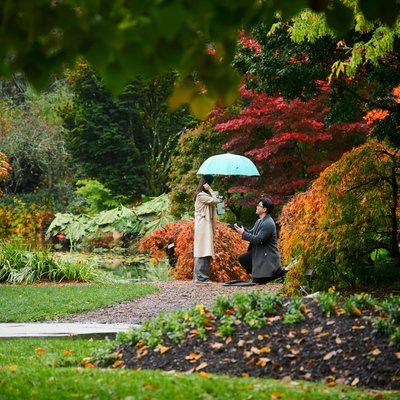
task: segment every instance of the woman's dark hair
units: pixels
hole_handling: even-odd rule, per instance
[[[205,175],[203,176],[207,184],[211,185],[213,183],[214,179],[215,178],[211,175]]]
[[[211,185],[214,179],[215,178],[211,175],[205,175],[201,177],[197,188],[194,195],[194,199],[196,199],[196,197],[199,193],[203,191],[205,192],[205,190],[203,186],[207,183],[207,184]]]
[[[263,207],[267,209],[268,214],[270,214],[274,208],[274,204],[271,199],[267,198],[262,198],[258,201],[263,205]]]

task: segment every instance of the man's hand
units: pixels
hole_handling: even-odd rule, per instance
[[[238,233],[243,234],[244,230],[245,229],[241,226],[242,227],[238,226],[235,222],[234,227],[235,229]]]

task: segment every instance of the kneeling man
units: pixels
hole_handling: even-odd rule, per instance
[[[281,268],[279,250],[278,251],[276,225],[270,214],[274,207],[273,201],[268,198],[261,198],[256,207],[256,214],[260,217],[254,226],[250,231],[237,224],[234,225],[235,230],[242,235],[242,239],[250,242],[248,250],[246,253],[240,255],[238,259],[240,263],[245,269],[247,273],[252,275],[253,283],[264,284],[281,277],[283,281],[285,273]]]

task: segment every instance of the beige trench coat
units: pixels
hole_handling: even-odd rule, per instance
[[[194,240],[194,257],[201,257],[214,256],[214,239],[215,223],[217,219],[217,214],[215,205],[222,200],[217,198],[217,193],[211,190],[211,195],[201,191],[196,197],[195,204]]]

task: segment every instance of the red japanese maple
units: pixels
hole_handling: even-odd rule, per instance
[[[253,192],[255,196],[267,195],[279,203],[283,202],[287,197],[298,191],[303,191],[310,182],[329,165],[340,158],[343,153],[364,140],[368,131],[367,125],[363,122],[334,124],[328,127],[324,121],[325,117],[329,110],[327,104],[329,88],[321,83],[321,91],[319,95],[306,102],[299,100],[286,101],[283,97],[275,97],[255,93],[241,88],[241,93],[244,103],[248,104],[239,114],[226,122],[215,125],[214,129],[218,131],[231,131],[232,135],[224,146],[226,150],[248,156],[255,162],[261,174],[259,179],[241,179],[236,186],[231,188],[230,192]],[[254,199],[243,197],[242,202],[250,202]]]

